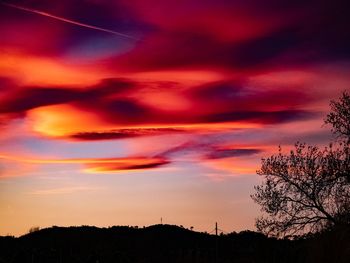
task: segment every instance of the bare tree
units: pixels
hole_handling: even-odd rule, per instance
[[[345,116],[350,113],[350,102],[349,97],[345,91],[339,101],[331,101],[331,112],[327,117],[326,122],[332,124],[334,133],[346,139],[336,143],[336,147],[331,144],[322,150],[316,146],[308,146],[302,143],[296,143],[295,149],[286,154],[280,148],[278,153],[262,160],[261,168],[257,173],[264,178],[261,185],[255,186],[255,193],[251,196],[254,201],[260,205],[264,215],[256,220],[256,226],[259,231],[272,236],[279,236],[302,235],[308,233],[315,233],[337,225],[350,224],[350,148],[348,130],[350,119]],[[349,107],[344,109],[341,107]]]
[[[349,224],[350,198],[350,185],[345,177],[338,175],[345,164],[343,159],[344,153],[338,149],[334,150],[330,147],[320,151],[316,146],[307,146],[304,144],[297,143],[294,150],[287,154],[283,154],[281,150],[278,154],[262,160],[262,165],[257,174],[264,176],[264,182],[260,185],[255,187],[255,194],[251,196],[255,202],[259,204],[268,217],[261,217],[256,220],[256,225],[258,230],[272,236],[301,235],[305,233],[314,233],[335,225],[345,224]]]
[[[343,139],[345,139],[346,143],[350,144],[350,96],[348,92],[344,91],[338,101],[333,101],[333,99],[330,103],[331,111],[327,116],[325,120],[325,123],[333,125],[332,132],[335,134],[339,137]]]

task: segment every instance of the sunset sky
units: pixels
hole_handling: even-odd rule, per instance
[[[198,231],[211,231],[217,220],[220,228],[228,232],[254,228],[254,218],[261,213],[250,197],[260,179],[256,173],[261,159],[276,152],[279,144],[286,152],[297,140],[323,146],[331,139],[330,128],[322,123],[329,109],[329,101],[350,87],[350,57],[349,2],[344,0],[173,0],[17,0],[0,1],[0,235],[22,235],[34,226],[94,225],[98,226],[127,225],[145,226],[161,222],[192,227]]]

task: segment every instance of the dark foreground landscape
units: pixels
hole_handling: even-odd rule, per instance
[[[252,231],[246,231],[217,236],[193,231],[181,227],[170,225],[156,225],[144,228],[140,228],[120,226],[105,228],[101,228],[85,226],[79,227],[54,227],[33,232],[18,238],[12,237],[0,237],[0,263],[50,262],[54,263],[69,262],[92,262],[96,263],[113,262],[127,262],[134,263],[145,262],[149,263],[158,262],[236,262],[336,262],[349,262],[350,256],[350,230],[349,226],[325,232],[316,236],[295,240],[277,240]]]

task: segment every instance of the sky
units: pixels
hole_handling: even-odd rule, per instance
[[[42,227],[80,225],[93,225],[104,227],[115,225],[145,226],[160,223],[175,224],[201,231],[211,231],[217,221],[219,228],[227,232],[254,229],[254,219],[260,215],[260,209],[249,197],[262,179],[256,174],[262,159],[276,153],[279,145],[287,152],[298,141],[323,146],[331,140],[330,127],[324,125],[323,120],[329,109],[329,101],[350,88],[350,57],[349,2],[344,0],[264,0],[54,0],[0,1],[0,235],[22,235],[34,226]]]

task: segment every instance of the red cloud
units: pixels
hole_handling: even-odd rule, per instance
[[[26,2],[32,8],[49,12],[61,17],[143,38],[135,43],[96,31],[29,13],[3,7],[0,11],[0,30],[2,34],[0,69],[4,78],[0,78],[0,122],[6,122],[19,117],[23,118],[30,128],[42,135],[76,141],[109,140],[178,133],[202,134],[220,132],[245,127],[253,128],[315,118],[324,107],[314,107],[320,99],[315,95],[314,80],[298,79],[298,72],[304,73],[320,63],[349,59],[350,42],[345,1],[336,1],[335,5],[328,1],[276,1],[240,0],[236,1],[216,0],[145,1],[141,0],[105,1],[84,1],[78,6],[71,1],[15,1],[20,5]],[[124,160],[109,162],[84,162],[88,169],[95,171],[142,169],[162,166],[168,162],[161,155],[160,159],[144,158],[130,161]],[[231,157],[258,153],[260,149],[219,149],[209,144],[194,149],[207,153],[206,158],[214,162]],[[290,68],[296,69],[297,75],[282,81],[274,73]],[[107,54],[102,62],[95,54],[100,52]],[[79,59],[91,56],[95,58],[88,63]],[[184,152],[189,151],[190,146],[186,146]],[[166,153],[170,155],[173,149],[169,149]],[[333,74],[329,79],[336,79]]]
[[[118,172],[122,171],[143,170],[152,169],[160,167],[170,163],[169,161],[162,159],[139,159],[132,162],[119,163],[113,164],[115,163],[106,163],[98,164],[90,163],[86,165],[86,169],[84,169],[85,172],[94,173],[99,173]]]
[[[308,95],[303,92],[295,90],[291,88],[280,90],[274,87],[267,90],[259,87],[259,83],[255,83],[256,87],[252,88],[246,80],[235,81],[231,80],[207,83],[199,86],[172,82],[154,81],[150,82],[130,79],[104,79],[98,84],[85,87],[25,86],[11,90],[5,91],[0,109],[2,115],[11,114],[15,116],[28,114],[34,130],[48,135],[61,136],[79,140],[116,139],[149,135],[156,135],[181,131],[193,132],[197,129],[202,130],[210,124],[217,127],[234,128],[242,125],[267,124],[274,124],[315,117],[314,112],[304,110],[301,106],[312,101]],[[163,100],[158,107],[159,91],[166,97],[165,88],[168,84],[173,88],[169,97],[177,99],[169,103],[169,110]],[[187,102],[186,108],[182,106],[183,101]],[[177,103],[181,103],[179,107],[175,107]],[[179,90],[176,85],[181,86]]]

